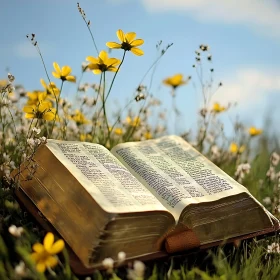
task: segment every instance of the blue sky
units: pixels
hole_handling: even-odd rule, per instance
[[[260,1],[256,0],[120,0],[81,0],[80,4],[91,21],[91,25],[99,50],[106,49],[105,42],[110,41],[117,41],[116,30],[121,28],[124,32],[135,31],[138,37],[144,39],[145,43],[142,48],[145,52],[144,57],[137,57],[129,52],[118,76],[110,98],[111,108],[116,100],[120,103],[131,96],[145,72],[156,57],[156,42],[163,40],[163,46],[169,43],[174,44],[161,60],[154,77],[152,93],[164,102],[164,107],[170,108],[170,98],[169,89],[162,85],[161,80],[177,73],[193,76],[192,81],[198,85],[193,66],[195,56],[194,52],[201,43],[210,45],[213,58],[212,66],[215,70],[214,81],[217,85],[221,80],[224,85],[212,99],[225,105],[229,102],[238,101],[238,107],[229,114],[232,119],[237,115],[248,125],[263,126],[263,116],[268,114],[276,120],[280,117],[280,113],[276,111],[280,100],[280,3],[275,0]],[[68,0],[23,0],[2,1],[0,12],[0,78],[5,78],[7,66],[16,77],[17,82],[23,84],[27,90],[41,89],[40,78],[46,78],[42,64],[36,50],[25,37],[27,33],[35,33],[43,54],[49,73],[53,70],[52,64],[55,60],[61,65],[68,65],[72,67],[74,75],[80,76],[80,66],[88,55],[96,56],[95,50],[84,22],[77,10],[76,1]],[[196,116],[201,98],[191,84],[179,89],[177,103],[181,112],[184,112],[180,126],[189,128],[196,124]],[[88,72],[84,79],[85,82],[98,82],[99,78]],[[74,85],[66,85],[63,94],[69,96],[75,92]],[[121,51],[113,50],[112,55],[121,58]],[[223,117],[227,122],[228,114]],[[207,73],[209,67],[204,68]],[[145,82],[149,83],[149,77]]]

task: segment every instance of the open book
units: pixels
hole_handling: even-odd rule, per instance
[[[116,260],[119,252],[124,251],[128,259],[140,259],[148,255],[163,252],[171,253],[210,246],[226,240],[242,238],[242,236],[254,236],[279,229],[279,221],[271,214],[241,185],[208,160],[180,137],[176,136],[167,136],[154,140],[119,144],[110,151],[100,145],[91,143],[53,140],[48,140],[47,144],[40,146],[35,154],[33,163],[22,165],[19,180],[20,188],[64,239],[86,267],[99,267],[105,257],[111,257]]]

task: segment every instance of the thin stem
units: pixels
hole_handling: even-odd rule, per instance
[[[101,88],[102,79],[103,75],[103,73],[102,71],[99,83],[98,93],[97,95],[96,104],[97,104],[99,96],[100,96]],[[95,120],[94,129],[91,133],[93,137],[94,140],[95,135],[96,127],[98,119],[98,118],[100,114],[100,110],[98,114],[98,115],[97,115]],[[96,113],[95,111],[94,115]]]
[[[102,103],[103,114],[104,116],[107,129],[107,132],[109,136],[109,129],[110,131],[109,127],[108,120],[106,113],[106,107],[105,92],[105,73],[107,72],[104,72],[103,77],[103,88]],[[106,143],[107,142],[103,143],[106,144]],[[104,138],[105,140],[105,137]]]
[[[63,86],[64,82],[63,80],[62,80],[60,89],[58,97],[55,95],[54,94],[56,101],[56,109],[55,116],[53,121],[52,126],[50,133],[50,138],[52,135],[55,123],[58,113],[58,105],[59,101]]]
[[[105,101],[106,102],[108,97],[110,93],[116,77],[118,73],[120,68],[123,63],[125,56],[126,52],[125,50],[121,61],[121,62],[118,67],[116,72],[115,73],[114,77],[113,78],[110,86],[106,96]]]

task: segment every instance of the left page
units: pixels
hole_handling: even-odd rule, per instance
[[[167,210],[153,195],[150,191],[145,188],[106,148],[100,145],[84,142],[65,141],[53,140],[48,140],[46,146],[73,175],[92,197],[106,212],[115,213],[140,212],[146,211]]]

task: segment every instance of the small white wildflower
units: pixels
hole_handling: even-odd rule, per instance
[[[241,183],[247,173],[248,174],[250,171],[251,167],[249,163],[245,163],[238,165],[236,170],[235,175],[237,179],[238,182]]]
[[[267,205],[270,205],[271,203],[271,198],[270,197],[266,197],[263,199],[263,203]]]
[[[16,169],[15,162],[14,161],[10,161],[9,166],[10,164],[11,169]]]
[[[121,252],[118,253],[118,261],[120,262],[124,262],[126,258],[126,253],[121,251]]]
[[[274,166],[277,166],[279,163],[280,159],[280,155],[275,152],[273,152],[270,159],[271,160],[271,164]]]
[[[35,145],[35,142],[33,138],[29,138],[28,140],[27,138],[27,143],[32,147],[36,146]]]
[[[32,131],[38,135],[39,133],[40,135],[41,130],[42,129],[34,127],[33,126]]]
[[[46,137],[44,136],[39,138],[41,142],[42,143],[46,143],[47,141]]]
[[[133,264],[134,270],[135,272],[138,277],[142,277],[144,276],[145,268],[145,264],[141,261],[138,260],[134,261],[134,266]]]
[[[280,253],[280,247],[279,243],[273,243],[270,245],[268,245],[267,249],[267,253]]]
[[[12,83],[15,79],[15,77],[10,73],[8,73],[8,76],[7,74],[9,82]]]
[[[103,266],[107,269],[113,269],[114,264],[114,260],[111,258],[105,258],[102,262]]]
[[[34,142],[36,146],[40,145],[41,142],[40,139],[36,138],[38,139],[34,139]]]
[[[268,171],[267,171],[266,175],[272,182],[276,177],[275,168],[272,166],[271,165]]]
[[[20,276],[21,277],[25,277],[27,272],[26,269],[25,263],[23,261],[19,261],[21,262],[17,265],[16,264],[15,271],[16,275]]]
[[[10,94],[11,93],[15,90],[15,88],[12,84],[8,84],[7,86],[7,90]]]
[[[21,235],[24,231],[23,227],[18,227],[14,225],[11,225],[8,230],[10,234],[11,234],[16,237],[20,237]]]

